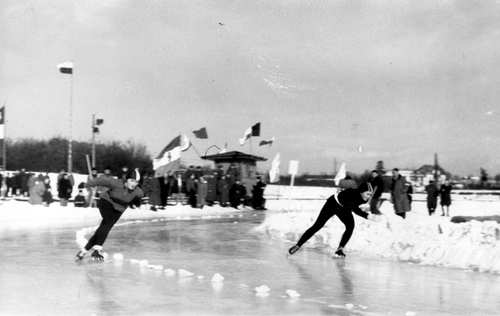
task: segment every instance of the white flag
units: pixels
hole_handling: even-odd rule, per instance
[[[335,184],[338,186],[340,182],[340,180],[344,179],[346,176],[346,168],[345,163],[343,163],[340,168],[335,178],[334,179]]]
[[[271,168],[269,172],[270,179],[270,183],[274,183],[279,181],[280,173],[279,169],[281,161],[280,158],[280,153],[277,153],[277,154],[273,160],[272,163]]]

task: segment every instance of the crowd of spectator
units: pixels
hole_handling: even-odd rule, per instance
[[[193,208],[201,208],[218,204],[223,207],[232,207],[237,209],[242,205],[261,210],[265,209],[264,189],[266,185],[259,176],[250,191],[242,182],[239,169],[232,163],[226,171],[221,164],[214,170],[191,166],[187,170],[169,171],[161,177],[155,177],[151,174],[144,174],[139,185],[146,194],[143,203],[150,205],[151,210],[165,209],[168,205],[189,205]],[[3,199],[15,198],[27,200],[30,204],[49,206],[55,201],[54,196],[58,199],[61,206],[68,206],[68,203],[73,203],[77,207],[97,206],[95,203],[107,188],[103,187],[89,188],[84,181],[76,184],[73,175],[63,170],[57,175],[57,182],[54,187],[55,193],[48,173],[33,173],[22,169],[18,171],[0,173],[0,185]],[[97,169],[93,168],[89,177],[107,178],[123,178],[128,171],[128,167],[122,167],[120,174],[113,176],[108,165],[101,174]],[[76,185],[77,192],[73,192]]]
[[[221,164],[214,170],[201,169],[201,167],[189,166],[187,170],[173,171],[169,171],[161,177],[156,178],[151,175],[146,175],[141,186],[148,202],[151,206],[152,210],[165,209],[169,203],[174,205],[179,203],[189,205],[193,208],[201,208],[218,204],[223,207],[228,207],[239,208],[241,205],[253,207],[255,209],[264,209],[265,200],[263,196],[265,185],[261,178],[257,176],[257,181],[253,188],[252,192],[248,192],[247,188],[241,181],[241,176],[237,167],[232,163],[226,171]]]

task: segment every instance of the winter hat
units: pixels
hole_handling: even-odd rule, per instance
[[[371,184],[368,182],[364,182],[359,186],[357,190],[359,193],[368,192],[373,193],[373,189]]]
[[[138,169],[136,169],[128,171],[126,175],[126,179],[133,179],[137,181],[139,181],[141,177],[139,172]]]

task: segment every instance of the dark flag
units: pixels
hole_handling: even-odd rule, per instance
[[[73,62],[65,62],[61,64],[58,64],[57,66],[61,73],[68,74],[72,74],[73,70]]]
[[[260,136],[260,122],[258,123],[251,127],[253,128],[252,129],[251,136],[258,136],[256,137]]]
[[[259,146],[268,145],[272,145],[273,141],[274,143],[275,138],[274,136],[271,140],[267,141],[264,140],[260,141]]]
[[[205,127],[202,128],[198,130],[193,131],[194,134],[196,138],[203,139],[208,139],[208,137],[207,132]]]

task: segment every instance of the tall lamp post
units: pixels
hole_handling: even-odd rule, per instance
[[[96,166],[96,162],[95,164],[96,159],[95,158],[95,134],[98,134],[99,132],[99,128],[96,126],[103,124],[104,120],[102,119],[95,119],[95,115],[93,115],[92,118],[92,167],[95,168]]]
[[[214,147],[220,150],[221,149],[217,146],[215,145],[211,145],[213,146],[208,147],[205,153],[205,157],[207,156],[208,150],[213,147]]]

